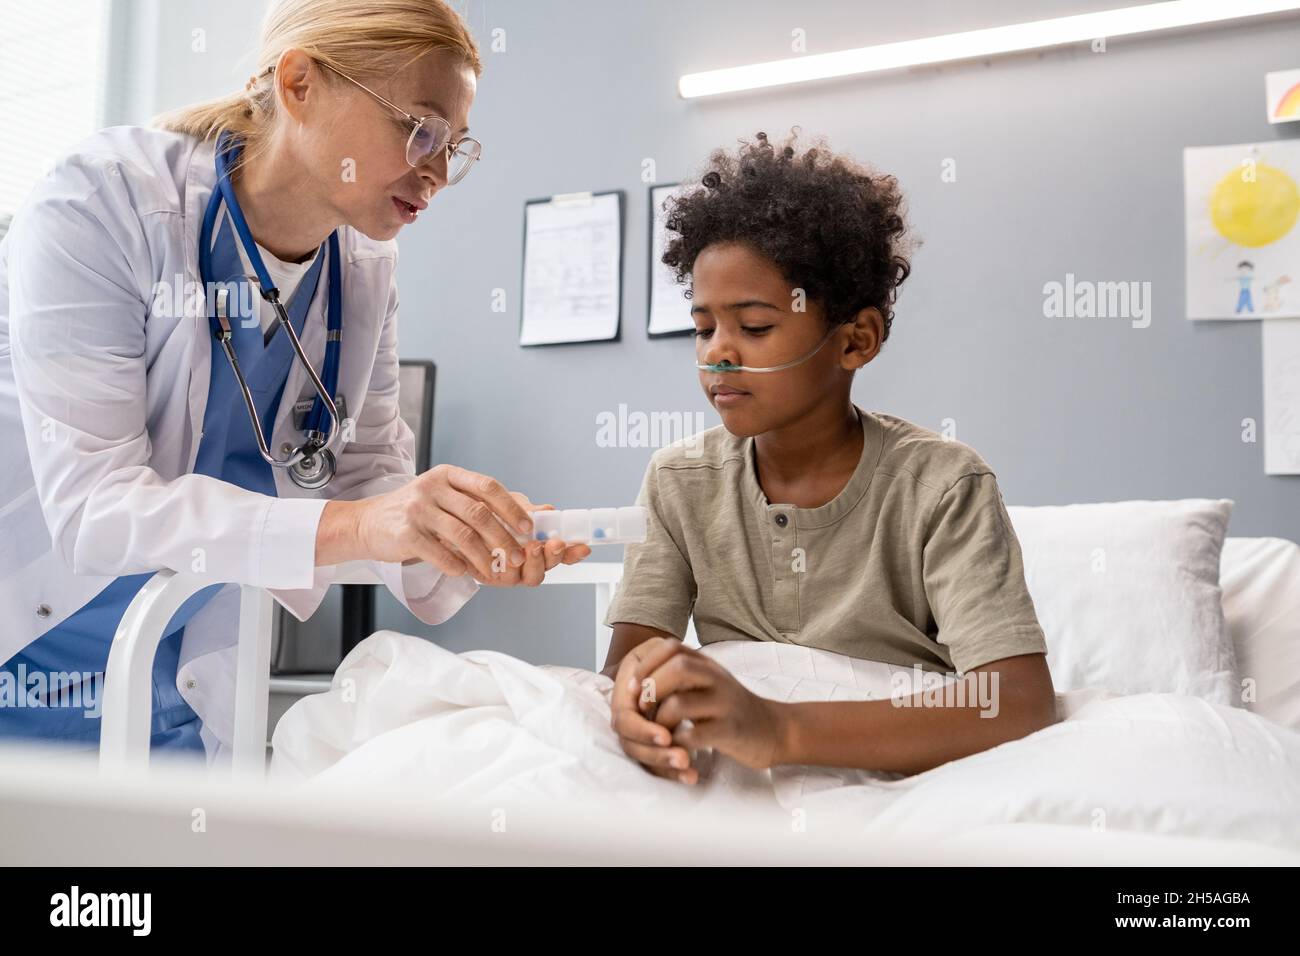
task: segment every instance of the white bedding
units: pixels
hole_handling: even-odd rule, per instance
[[[337,671],[330,692],[302,699],[281,718],[274,735],[273,778],[316,786],[397,787],[497,806],[541,798],[685,811],[694,806],[725,807],[738,800],[769,813],[782,825],[954,837],[985,827],[1013,823],[1065,825],[1100,830],[1252,841],[1300,853],[1300,734],[1241,709],[1171,693],[1120,697],[1086,689],[1057,695],[1060,722],[1035,734],[914,776],[791,766],[756,773],[710,751],[700,755],[703,780],[694,788],[651,776],[623,754],[609,725],[610,679],[583,669],[531,665],[501,653],[478,651],[456,655],[420,638],[381,630],[354,649]],[[893,675],[911,671],[797,646],[751,642],[725,642],[704,648],[756,693],[783,701],[888,698]]]

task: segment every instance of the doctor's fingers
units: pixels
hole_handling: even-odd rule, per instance
[[[521,542],[501,521],[489,505],[468,495],[449,487],[436,487],[432,497],[433,504],[455,515],[478,532],[488,549],[497,552],[496,556],[503,557],[514,567],[523,564],[524,555]]]
[[[529,587],[539,586],[544,580],[545,573],[551,565],[540,542],[533,542],[523,547],[526,555],[524,564],[518,569],[521,583]]]
[[[484,503],[452,489],[436,489],[429,505],[428,519],[439,534],[450,541],[463,551],[468,547],[486,556],[488,571],[492,570],[493,559],[498,559],[497,569],[503,569],[506,565],[517,567],[523,564],[525,556],[520,542],[504,528]],[[447,518],[452,518],[455,524],[449,524]]]
[[[478,574],[485,578],[493,577],[493,557],[475,530],[462,522],[457,517],[434,506],[428,506],[417,519],[413,530],[427,540],[437,540],[442,546],[452,548],[457,555]]]
[[[544,558],[545,564],[545,570],[549,571],[561,563],[568,564],[575,564],[590,554],[591,550],[588,545],[580,543],[569,545],[558,539],[545,542]]]
[[[453,488],[485,504],[503,520],[509,528],[528,534],[532,532],[531,519],[523,506],[500,482],[489,476],[451,465],[439,465],[424,474],[432,475],[436,486]]]
[[[585,544],[580,543],[566,546],[561,553],[556,557],[558,561],[568,565],[575,564],[584,559],[592,553],[590,547]]]
[[[416,559],[403,561],[402,565],[423,561],[436,567],[445,574],[455,577],[463,576],[469,569],[468,563],[434,537],[417,534],[411,548],[416,551]]]
[[[503,588],[524,585],[533,586],[533,582],[541,583],[544,576],[544,559],[541,555],[540,545],[535,548],[533,544],[524,545],[525,561],[523,565],[515,567],[508,564],[502,565],[499,560],[493,559],[493,571],[489,576],[485,576],[474,567],[470,572],[471,576],[481,584]]]

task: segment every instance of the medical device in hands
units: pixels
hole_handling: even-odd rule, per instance
[[[640,505],[616,508],[574,509],[530,512],[530,517],[534,524],[532,539],[542,541],[559,538],[569,544],[580,543],[591,545],[640,543],[646,540],[647,517],[645,508]],[[515,532],[520,541],[529,541],[528,536]]]

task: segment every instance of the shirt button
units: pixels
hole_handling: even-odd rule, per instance
[[[185,685],[188,690],[194,690],[197,686],[197,681],[191,678],[191,679],[186,680]]]
[[[293,449],[290,443],[284,442],[281,446],[280,450],[282,455],[290,455]]]
[[[783,528],[787,526],[789,520],[787,515],[783,513],[778,513],[775,517],[775,521],[778,526]]]
[[[42,603],[37,606],[36,613],[39,617],[44,618],[49,616],[52,612],[49,605]]]

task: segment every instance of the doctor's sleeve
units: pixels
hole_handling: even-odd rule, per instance
[[[603,621],[606,626],[622,623],[641,624],[683,638],[694,606],[697,592],[695,579],[688,559],[679,543],[682,539],[680,521],[669,503],[661,495],[657,452],[647,469],[636,503],[647,509],[646,541],[626,546],[622,578]]]
[[[313,579],[316,531],[324,500],[270,498],[208,476],[187,474],[167,480],[151,466],[153,451],[146,418],[149,387],[187,387],[187,372],[147,378],[146,321],[185,322],[183,307],[168,315],[157,309],[153,254],[124,173],[113,161],[76,156],[62,163],[36,186],[14,218],[7,238],[10,333],[16,393],[38,496],[54,550],[77,575],[121,575],[159,570],[202,571],[224,581],[272,587],[307,587]]]
[[[415,435],[399,412],[398,297],[394,259],[385,312],[369,383],[358,414],[345,434],[346,441],[338,457],[338,472],[326,491],[334,499],[359,500],[395,490],[415,479]],[[395,562],[371,562],[391,593],[423,623],[439,624],[451,617],[478,591],[479,583],[470,575],[448,576],[426,561],[407,565]]]
[[[937,627],[937,641],[948,648],[953,666],[960,674],[990,662],[1013,656],[1047,652],[1047,647],[1025,579],[1021,550],[993,473],[970,473],[958,479],[939,499],[930,518],[923,549],[923,576],[925,592]]]

